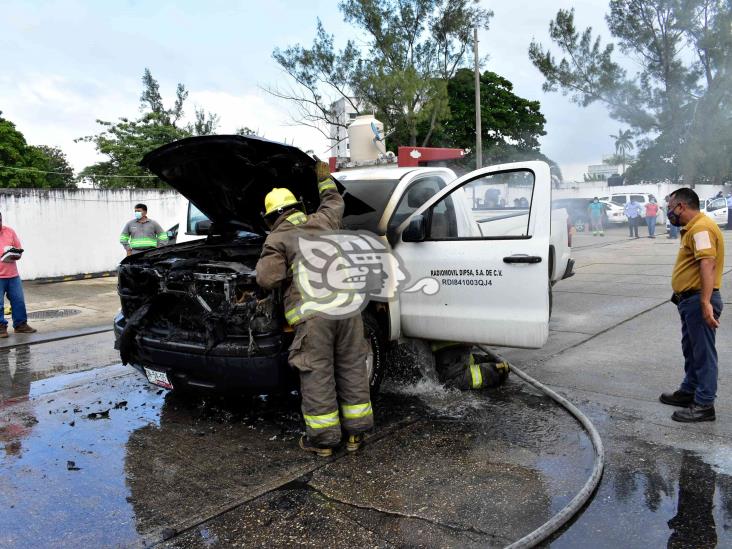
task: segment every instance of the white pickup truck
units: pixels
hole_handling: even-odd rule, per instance
[[[366,229],[385,236],[428,199],[458,178],[451,169],[418,167],[404,168],[394,167],[376,167],[339,171],[333,175],[345,185],[348,191],[363,199],[367,196],[375,205],[375,211],[366,217],[367,221],[355,214],[346,219],[347,228]],[[456,220],[467,220],[465,213],[470,212],[471,218],[497,235],[520,235],[529,206],[526,192],[531,196],[534,187],[527,185],[522,187],[496,181],[490,184],[488,179],[480,179],[465,186],[459,195],[462,199],[454,202]],[[567,211],[562,208],[553,208],[551,212],[550,242],[548,259],[550,286],[573,275],[574,261],[571,257],[571,237]],[[208,219],[196,206],[188,202],[183,210],[178,213],[179,222],[171,232],[171,236],[181,242],[204,238],[195,231],[196,222]],[[471,235],[475,228],[474,224],[467,222],[457,224],[457,236]],[[508,164],[484,168],[491,171],[508,167],[516,169],[522,164]],[[503,192],[512,191],[512,195],[522,197],[494,200]],[[180,227],[186,228],[181,233]]]
[[[534,184],[527,172],[522,172],[521,168],[533,163],[521,163],[494,166],[470,173],[460,179],[466,182],[460,191],[455,191],[453,203],[455,210],[457,236],[476,236],[476,225],[466,220],[471,217],[478,225],[479,235],[490,232],[492,236],[520,236],[524,234]],[[374,191],[375,184],[393,189],[385,206],[377,228],[377,234],[387,234],[395,229],[398,223],[413,213],[429,199],[457,179],[453,171],[446,168],[376,168],[360,169],[337,172],[334,176],[344,183],[349,192],[356,191],[356,186],[367,188],[369,193]],[[553,209],[551,213],[550,256],[550,279],[552,284],[572,275],[574,263],[571,258],[570,237],[567,212],[563,209]],[[497,170],[508,170],[504,176],[470,178],[480,172],[491,173]]]
[[[312,177],[312,160],[293,147],[242,136],[211,136],[186,139],[151,152],[142,163],[192,200],[179,224],[177,244],[128,257],[120,266],[119,289],[123,307],[114,324],[123,361],[137,366],[150,380],[163,386],[267,390],[288,378],[287,348],[291,333],[283,322],[276,295],[269,301],[253,300],[257,292],[253,269],[267,228],[259,215],[264,194],[278,181],[302,198],[307,208],[317,207],[318,197]],[[336,172],[346,200],[345,229],[368,231],[390,245],[411,282],[430,278],[434,292],[400,292],[387,302],[372,301],[364,312],[367,339],[370,343],[369,372],[374,390],[385,372],[385,343],[400,337],[539,349],[547,340],[552,283],[572,274],[565,210],[551,212],[551,178],[548,164],[536,161],[486,167],[457,178],[450,169],[381,167]]]

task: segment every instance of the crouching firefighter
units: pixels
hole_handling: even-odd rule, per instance
[[[475,352],[472,346],[457,343],[445,342],[433,342],[431,346],[438,376],[441,382],[448,386],[463,390],[476,390],[494,388],[503,385],[507,379],[510,369],[509,363],[497,355],[487,351]]]
[[[295,330],[295,337],[290,347],[289,362],[299,373],[303,415],[307,434],[300,439],[300,448],[326,458],[340,442],[343,429],[347,437],[346,450],[357,451],[363,441],[363,434],[373,428],[373,415],[366,367],[367,347],[361,315],[357,313],[347,318],[328,316],[328,302],[307,305],[299,275],[293,281],[293,274],[298,271],[298,237],[334,231],[340,229],[344,210],[344,202],[330,176],[328,165],[319,161],[316,167],[320,205],[316,213],[305,215],[303,206],[287,188],[274,188],[265,198],[264,216],[271,228],[256,268],[257,283],[267,291],[281,286],[284,291],[285,319]]]

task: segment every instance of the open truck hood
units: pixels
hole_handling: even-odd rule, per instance
[[[214,135],[187,138],[162,146],[145,155],[140,163],[187,198],[213,222],[218,232],[228,229],[242,229],[264,234],[267,228],[260,214],[264,209],[264,197],[273,187],[287,187],[305,204],[306,211],[311,212],[318,208],[319,200],[314,166],[316,161],[295,147],[252,136],[224,135]]]

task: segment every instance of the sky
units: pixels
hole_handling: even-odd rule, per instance
[[[181,81],[189,91],[187,113],[192,115],[194,105],[219,114],[221,122],[217,133],[229,133],[244,125],[270,139],[292,143],[304,150],[312,149],[318,156],[327,156],[329,143],[319,132],[292,123],[293,106],[266,93],[263,88],[290,85],[290,81],[271,57],[274,48],[297,44],[311,45],[318,17],[340,45],[355,35],[353,28],[342,19],[337,0],[239,0],[175,0],[83,0],[0,0],[0,110],[26,137],[29,143],[61,147],[76,171],[101,159],[90,143],[74,143],[77,138],[100,132],[96,119],[113,121],[120,117],[138,117],[143,69],[149,66],[168,104],[172,104],[176,84]],[[566,179],[581,179],[589,164],[600,163],[602,156],[614,152],[611,137],[622,125],[610,119],[601,105],[582,108],[560,94],[542,92],[543,77],[529,60],[527,51],[532,38],[548,46],[548,24],[559,8],[575,8],[578,27],[590,26],[609,38],[604,19],[608,0],[484,0],[481,4],[495,12],[490,29],[479,34],[480,54],[490,56],[484,67],[512,81],[517,95],[541,102],[547,133],[541,140],[542,152],[560,164]]]

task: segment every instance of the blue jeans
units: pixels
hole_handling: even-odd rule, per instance
[[[680,231],[680,227],[675,226],[670,224],[668,236],[674,239],[678,238]]]
[[[647,217],[645,218],[648,228],[648,232],[649,236],[655,236],[656,222],[656,216],[651,216],[653,217]]]
[[[22,283],[20,277],[17,276],[12,278],[0,278],[0,295],[4,301],[4,295],[7,295],[12,309],[12,314],[13,326],[16,327],[27,322],[27,313],[24,298]],[[0,324],[7,327],[7,322],[4,316],[4,307]]]
[[[703,319],[700,304],[700,293],[682,300],[677,306],[681,318],[682,328],[682,349],[685,361],[685,377],[680,387],[681,391],[695,395],[695,402],[702,405],[708,405],[713,404],[716,397],[718,370],[718,359],[715,343],[716,330],[709,327]],[[722,299],[718,291],[712,294],[711,302],[714,310],[715,317],[719,318],[723,308]]]

